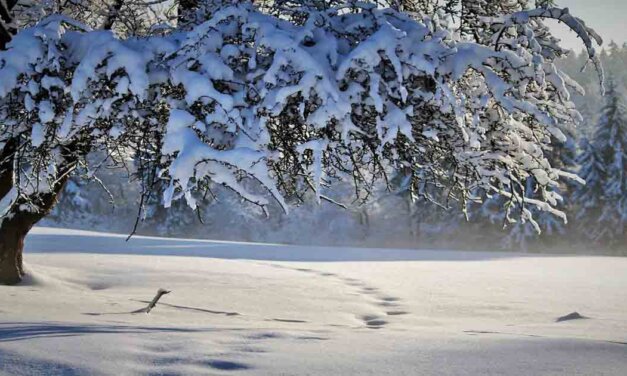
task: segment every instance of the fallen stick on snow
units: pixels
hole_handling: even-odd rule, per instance
[[[155,307],[157,303],[163,295],[169,294],[172,291],[170,291],[160,288],[154,298],[144,310],[146,314],[149,314],[151,310]]]

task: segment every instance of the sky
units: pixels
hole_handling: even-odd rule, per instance
[[[571,14],[585,21],[587,25],[593,28],[604,40],[605,47],[613,39],[619,46],[627,41],[627,0],[556,0],[557,6],[569,8]],[[555,35],[563,41],[562,46],[566,48],[573,49],[578,51],[583,48],[583,44],[576,37],[574,33],[570,31],[563,25],[555,25],[554,28]]]

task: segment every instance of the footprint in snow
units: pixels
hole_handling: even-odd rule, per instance
[[[373,329],[379,329],[387,324],[388,324],[388,322],[377,315],[365,315],[360,317],[360,318],[368,328]]]
[[[209,360],[201,362],[201,365],[204,365],[208,367],[216,370],[229,371],[246,370],[251,368],[250,366],[244,363],[232,361],[224,360],[216,359],[218,360]]]
[[[356,289],[356,293],[351,293],[350,295],[360,296],[372,302],[373,305],[390,309],[400,306],[401,299],[390,295],[381,294],[380,289],[369,285],[364,281],[356,278],[346,277],[333,273],[325,272],[307,268],[300,268],[292,267],[276,264],[268,264],[272,267],[291,270],[310,274],[313,273],[325,278],[331,278],[341,282],[348,287]],[[388,324],[388,321],[384,320],[377,316],[371,315],[361,317],[368,328],[379,329]],[[408,312],[402,311],[397,309],[386,312],[386,316],[400,316],[408,314]],[[274,321],[293,322],[301,322],[298,320],[289,320],[273,319]],[[373,303],[371,299],[375,299]]]
[[[305,323],[309,322],[304,320],[290,319],[285,319],[275,318],[267,321],[271,321],[288,323]]]
[[[389,311],[385,313],[389,316],[398,316],[405,315],[409,314],[409,312],[401,311]]]

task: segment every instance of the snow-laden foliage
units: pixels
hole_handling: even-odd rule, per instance
[[[546,156],[552,138],[565,139],[559,125],[580,118],[569,98],[568,87],[579,87],[554,65],[554,46],[540,43],[537,27],[529,26],[536,17],[553,17],[558,10],[529,11],[493,20],[499,33],[490,43],[469,42],[444,23],[362,3],[310,11],[299,22],[261,12],[248,2],[221,2],[207,21],[166,36],[118,39],[109,31],[93,31],[70,19],[54,16],[20,32],[0,55],[0,147],[16,141],[19,145],[15,172],[17,193],[24,196],[50,188],[77,164],[88,165],[85,155],[103,149],[114,159],[141,155],[143,165],[155,167],[163,184],[165,206],[182,197],[194,209],[197,194],[216,182],[232,189],[244,199],[265,207],[271,197],[287,209],[287,198],[301,197],[304,191],[314,191],[318,200],[327,198],[325,192],[334,181],[352,179],[360,199],[368,196],[375,181],[387,181],[392,170],[410,170],[406,183],[413,195],[428,196],[434,186],[447,198],[467,202],[472,191],[505,196],[507,215],[533,221],[530,207],[563,217],[556,207],[561,198],[556,189],[562,176],[573,176],[551,166]],[[574,18],[572,28],[588,37],[590,31]],[[525,184],[532,176],[533,186]]]
[[[586,177],[573,158],[589,149],[585,140],[577,146],[576,142],[586,135],[593,139],[590,129],[596,128],[599,109],[596,104],[602,100],[597,75],[593,70],[580,71],[587,58],[583,51],[557,63],[587,90],[585,96],[572,95],[585,121],[575,128],[564,132],[570,140],[564,143],[555,144],[548,156],[552,166],[578,172],[587,182],[586,187],[574,182],[560,185],[560,194],[565,197],[560,209],[567,213],[569,221],[567,225],[557,217],[545,212],[533,212],[534,216],[543,230],[539,235],[530,223],[506,224],[501,202],[497,197],[482,204],[470,204],[467,210],[469,221],[454,207],[447,210],[429,201],[411,199],[407,191],[401,189],[407,178],[404,170],[391,175],[389,192],[376,192],[368,204],[352,203],[354,192],[350,184],[335,185],[328,195],[335,201],[345,203],[346,208],[324,202],[320,206],[308,195],[304,204],[290,208],[290,215],[283,215],[276,204],[269,207],[270,217],[261,216],[259,208],[245,204],[233,193],[214,188],[213,193],[197,204],[200,209],[198,213],[191,212],[184,201],[175,202],[170,209],[164,209],[159,196],[153,195],[144,207],[145,219],[140,223],[138,233],[147,234],[278,243],[383,247],[407,247],[455,249],[467,247],[481,250],[504,247],[532,252],[573,252],[627,254],[627,244],[620,244],[610,247],[606,238],[597,239],[595,244],[590,243],[587,216],[577,216],[579,208],[590,201],[573,197],[574,192],[602,185],[603,179]],[[63,197],[75,195],[73,189],[61,195],[61,201],[44,225],[100,230],[125,233],[132,227],[137,215],[137,184],[129,184],[124,169],[101,168],[97,173],[114,197],[113,201],[96,182],[81,186],[81,196],[90,202],[89,212],[85,213]],[[627,50],[610,43],[607,49],[598,51],[607,75],[617,82],[624,82],[625,65]],[[439,190],[435,187],[430,187],[432,196]],[[80,185],[81,176],[73,177]]]

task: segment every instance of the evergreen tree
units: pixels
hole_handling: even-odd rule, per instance
[[[609,83],[606,95],[606,102],[592,141],[584,143],[579,160],[581,165],[580,176],[587,181],[587,185],[578,190],[576,197],[579,206],[578,219],[581,227],[589,238],[602,244],[613,245],[623,244],[627,241],[625,229],[627,222],[627,174],[625,173],[627,144],[627,111],[622,94],[612,78]]]

